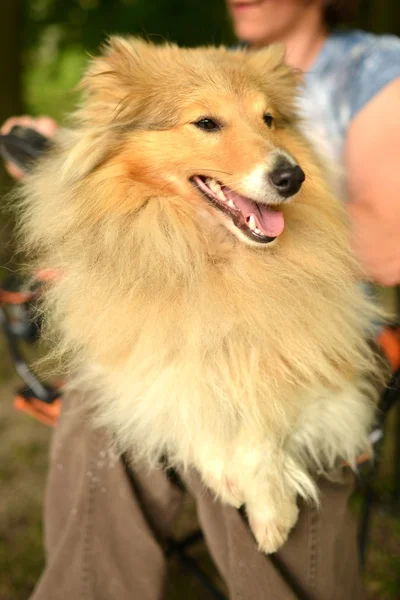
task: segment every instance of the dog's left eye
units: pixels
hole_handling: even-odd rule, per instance
[[[195,126],[201,129],[208,131],[215,131],[220,129],[221,125],[216,121],[212,119],[208,118],[203,118],[193,123]]]
[[[274,120],[273,116],[271,114],[267,113],[265,113],[263,118],[266,125],[270,128],[272,127]]]

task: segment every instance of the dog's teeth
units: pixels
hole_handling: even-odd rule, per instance
[[[254,232],[258,234],[262,234],[261,230],[259,228],[255,228],[254,231]]]
[[[257,229],[256,225],[256,221],[254,215],[251,214],[249,218],[247,223],[250,229],[254,231]]]
[[[211,190],[217,195],[219,195],[222,190],[221,191],[221,187],[218,182],[212,179],[211,179],[209,183],[208,184]]]
[[[217,195],[220,200],[224,202],[228,201],[227,200],[224,193],[220,187],[220,189],[218,193],[217,191]]]
[[[220,200],[225,203],[226,203],[227,201],[229,206],[233,209],[237,209],[232,200],[228,202],[227,198],[224,193],[221,186],[216,180],[209,177],[208,177],[204,179],[206,183],[210,189],[218,198]]]

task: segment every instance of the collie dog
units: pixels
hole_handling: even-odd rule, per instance
[[[349,248],[347,221],[341,204],[331,192],[325,167],[304,138],[296,114],[297,74],[285,63],[282,47],[276,46],[253,52],[220,48],[181,49],[174,45],[156,45],[133,38],[113,37],[100,57],[93,59],[83,79],[83,99],[69,126],[57,135],[53,149],[38,164],[24,185],[22,205],[22,236],[41,267],[54,269],[60,274],[47,288],[43,308],[47,330],[76,384],[92,390],[94,422],[108,427],[119,448],[156,467],[162,456],[181,471],[194,467],[218,499],[236,507],[244,505],[257,543],[264,552],[275,552],[284,542],[298,517],[297,497],[318,501],[317,475],[335,470],[345,461],[351,466],[368,446],[368,433],[375,415],[374,398],[367,380],[378,369],[368,343],[373,309],[358,286],[360,272]]]

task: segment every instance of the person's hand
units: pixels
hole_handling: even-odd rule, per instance
[[[34,129],[38,132],[47,137],[53,137],[59,125],[51,118],[46,116],[34,117],[23,115],[25,116],[12,117],[7,120],[0,129],[0,134],[7,134],[16,125],[27,127]],[[23,177],[23,172],[18,169],[14,164],[6,163],[6,169],[13,178],[18,179]]]

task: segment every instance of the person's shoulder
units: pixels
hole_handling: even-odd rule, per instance
[[[378,35],[358,30],[342,31],[338,30],[331,33],[326,44],[326,48],[328,61],[332,67],[332,62],[340,62],[344,61],[349,67],[354,66],[361,69],[367,61],[367,66],[371,66],[374,62],[379,63],[383,60],[396,58],[398,61],[400,57],[400,40],[397,36],[388,34],[382,35]]]
[[[386,57],[400,57],[400,40],[397,36],[388,34],[382,35],[378,35],[357,30],[334,34],[334,38],[341,47],[347,56],[348,60],[356,62],[360,65],[367,60],[380,60]]]
[[[350,119],[388,84],[400,77],[400,39],[393,35],[378,35],[358,30],[354,31],[334,32],[331,39],[332,47],[331,57],[334,62],[336,57],[336,66],[341,69],[350,105]]]

